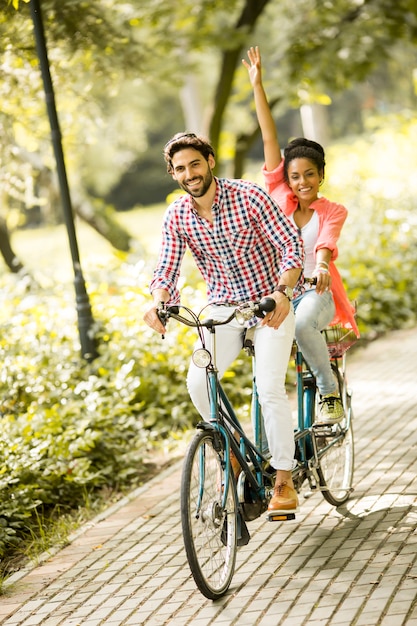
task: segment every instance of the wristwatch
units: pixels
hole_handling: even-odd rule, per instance
[[[293,288],[292,288],[287,285],[279,285],[276,290],[282,293],[291,301],[293,297]]]

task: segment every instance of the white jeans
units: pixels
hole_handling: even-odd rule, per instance
[[[286,374],[295,330],[295,319],[292,309],[278,330],[265,326],[257,325],[254,336],[254,343],[256,356],[255,371],[259,399],[262,410],[269,447],[272,456],[270,463],[277,470],[291,470],[294,466],[295,443],[291,409],[285,387]],[[230,324],[216,328],[216,363],[220,378],[236,358],[242,348],[242,341],[244,330],[234,319]],[[208,421],[210,417],[209,402],[205,369],[196,367],[191,361],[187,379],[187,386],[192,402],[204,420]],[[213,319],[225,319],[231,314],[231,307],[213,307],[210,312]],[[210,338],[206,346],[211,350]],[[206,341],[209,335],[205,332]],[[196,347],[202,344],[198,341]]]

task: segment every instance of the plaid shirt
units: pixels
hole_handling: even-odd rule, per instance
[[[164,289],[170,293],[170,302],[179,302],[177,283],[182,261],[187,245],[207,285],[208,302],[240,302],[258,299],[274,292],[279,282],[280,273],[292,268],[302,268],[304,259],[302,243],[294,227],[275,202],[260,186],[247,181],[216,178],[216,193],[212,207],[213,225],[199,216],[193,206],[193,198],[187,194],[180,197],[168,207],[163,224],[161,252],[149,290]],[[294,291],[294,297],[302,292],[300,280]]]

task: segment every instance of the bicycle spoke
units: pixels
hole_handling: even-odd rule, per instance
[[[318,473],[323,496],[330,504],[337,506],[343,503],[348,499],[352,489],[354,462],[354,442],[352,424],[351,398],[346,389],[346,380],[337,369],[336,374],[338,378],[344,406],[345,416],[341,423],[328,427],[314,429],[315,439],[319,457],[319,464]]]
[[[182,499],[181,508],[184,543],[191,571],[198,587],[205,596],[213,600],[221,596],[228,590],[234,571],[237,547],[237,509],[236,494],[233,484],[227,490],[224,484],[225,475],[220,454],[215,448],[213,433],[202,432],[197,434],[191,444],[185,460],[182,484]]]

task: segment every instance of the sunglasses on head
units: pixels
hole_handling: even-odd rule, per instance
[[[164,149],[165,149],[171,144],[181,140],[181,139],[188,138],[197,138],[197,136],[193,133],[182,133],[182,134],[175,136],[172,138],[165,144]]]

